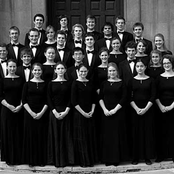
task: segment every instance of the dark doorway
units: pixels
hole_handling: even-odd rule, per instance
[[[96,30],[101,31],[101,29],[105,22],[111,22],[113,25],[115,18],[119,15],[123,15],[124,13],[124,7],[123,0],[48,0],[47,3],[47,10],[48,24],[53,25],[57,30],[59,27],[58,16],[64,14],[68,16],[70,22],[69,25],[70,29],[75,23],[79,23],[82,24],[85,28],[86,22],[86,16],[90,14],[95,16],[97,20]]]

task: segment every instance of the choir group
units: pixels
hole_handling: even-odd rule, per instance
[[[134,166],[143,160],[148,165],[152,164],[152,159],[158,162],[171,158],[174,162],[174,57],[171,52],[166,48],[164,37],[161,33],[155,34],[153,42],[144,38],[143,35],[144,27],[142,23],[138,22],[134,24],[132,33],[125,31],[125,20],[122,16],[118,16],[115,20],[116,32],[114,32],[114,25],[107,21],[102,28],[102,32],[95,31],[96,19],[93,15],[88,15],[86,19],[86,31],[81,24],[74,24],[71,32],[68,27],[68,18],[64,15],[60,16],[60,28],[56,33],[53,26],[49,25],[45,30],[43,29],[44,17],[41,13],[34,16],[34,28],[30,29],[25,38],[25,46],[19,43],[19,39],[20,31],[16,26],[12,26],[9,31],[10,44],[0,43],[0,84],[1,120],[0,124],[1,136],[1,160],[6,162],[9,165],[27,164],[31,166],[36,166],[53,165],[57,167],[61,167],[78,165],[84,167],[92,166],[101,163],[118,166],[121,163],[131,161]]]

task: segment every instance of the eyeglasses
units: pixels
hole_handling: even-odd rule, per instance
[[[171,62],[164,62],[163,65],[171,65]]]

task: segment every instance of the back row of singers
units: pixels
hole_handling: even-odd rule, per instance
[[[61,26],[60,30],[63,31],[66,36],[61,36],[55,31],[54,27],[49,25],[46,30],[43,30],[44,16],[40,14],[36,14],[34,18],[34,28],[30,29],[26,36],[25,46],[32,48],[34,59],[33,57],[33,62],[37,62],[44,63],[45,60],[44,52],[47,46],[52,46],[56,48],[56,52],[57,58],[63,60],[66,64],[66,54],[64,57],[64,52],[72,51],[74,47],[82,47],[85,51],[89,49],[89,51],[95,50],[97,53],[101,47],[107,47],[111,52],[113,48],[110,40],[114,37],[119,38],[121,42],[120,48],[119,48],[121,52],[125,53],[125,46],[128,41],[133,41],[137,43],[141,40],[143,40],[147,49],[143,52],[149,56],[151,51],[153,47],[152,42],[144,38],[143,35],[144,27],[142,23],[138,22],[133,25],[133,34],[129,33],[130,32],[125,31],[125,27],[126,23],[124,18],[120,16],[116,18],[115,23],[116,28],[117,26],[117,32],[114,32],[114,28],[112,24],[107,21],[102,28],[102,34],[94,30],[95,28],[96,20],[94,16],[89,15],[86,20],[87,29],[87,33],[93,35],[94,41],[90,46],[86,45],[86,42],[83,25],[79,24],[75,24],[72,28],[72,35],[68,27],[68,19],[64,14],[60,18],[60,22]],[[18,65],[21,65],[20,55],[20,51],[23,45],[19,43],[19,38],[20,32],[17,27],[14,26],[10,28],[9,34],[10,38],[10,42],[7,46],[8,52],[8,57],[16,59],[18,61]],[[162,52],[162,54],[171,54],[171,52],[166,48],[165,43],[164,36],[159,33],[154,36],[154,48]]]

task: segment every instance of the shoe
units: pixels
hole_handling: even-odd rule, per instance
[[[138,164],[138,160],[133,160],[132,163],[133,165],[137,165]]]
[[[147,165],[151,165],[152,163],[150,159],[146,159],[145,162]]]

